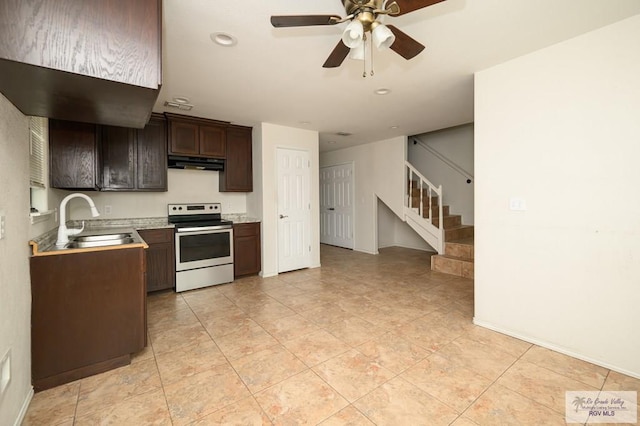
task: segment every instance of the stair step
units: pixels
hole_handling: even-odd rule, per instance
[[[412,195],[410,198],[412,206],[413,207],[418,207],[420,204],[420,196],[419,194],[417,195]],[[425,208],[429,208],[429,197],[425,195],[425,196],[422,197],[422,202]],[[438,197],[436,196],[432,196],[431,199],[431,205],[434,206],[438,206]]]
[[[466,225],[460,225],[460,226],[444,230],[445,236],[445,242],[463,239],[468,238],[472,238],[474,235],[474,227]]]
[[[459,258],[467,260],[474,260],[474,243],[472,237],[471,239],[455,240],[456,241],[445,242],[445,255],[447,256]]]
[[[461,215],[443,215],[444,223],[444,229],[449,229],[461,226]],[[432,219],[432,224],[437,227],[439,227],[439,218],[436,214]]]
[[[439,206],[432,206],[431,210],[432,212],[432,218],[438,217],[439,215]],[[450,214],[449,206],[445,205],[441,207],[443,207],[443,216],[449,216]],[[423,209],[423,216],[424,218],[428,218],[429,209],[427,208]]]
[[[431,270],[460,277],[474,279],[474,264],[472,260],[465,259],[446,255],[433,255],[431,258]]]

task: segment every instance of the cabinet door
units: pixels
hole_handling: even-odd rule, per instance
[[[77,189],[94,190],[99,189],[98,168],[99,155],[98,142],[96,135],[96,128],[94,124],[56,120],[50,119],[49,124],[50,174],[50,184],[52,188],[67,189]]]
[[[259,273],[261,269],[260,227],[260,223],[248,223],[244,224],[234,224],[234,276],[254,275]]]
[[[199,126],[194,123],[173,120],[169,119],[170,139],[170,154],[193,156],[199,156]]]
[[[227,146],[225,170],[220,173],[219,186],[220,191],[227,192],[252,192],[253,188],[252,163],[252,129],[244,127],[232,126],[227,129]]]
[[[135,189],[135,157],[136,135],[135,129],[121,127],[107,126],[101,126],[102,144],[102,186],[103,190],[131,190]]]
[[[174,277],[175,275],[174,268],[169,267],[174,263],[174,246],[168,243],[150,244],[147,253],[147,292],[151,292],[160,290],[169,289],[174,287]]]
[[[167,140],[166,121],[163,116],[154,114],[144,129],[137,130],[137,187],[140,190],[153,191],[167,191]]]
[[[199,127],[199,137],[200,145],[199,152],[202,157],[225,158],[226,146],[226,131],[225,127],[212,125],[205,125],[201,124]]]
[[[147,292],[169,289],[175,287],[175,257],[174,234],[173,229],[148,229],[137,231],[149,247],[146,254],[147,262]]]

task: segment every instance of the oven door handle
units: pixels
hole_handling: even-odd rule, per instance
[[[211,233],[215,233],[228,231],[233,228],[226,226],[222,226],[218,227],[210,227],[202,228],[204,227],[181,228],[177,230],[178,235],[179,234],[196,233],[200,234]]]

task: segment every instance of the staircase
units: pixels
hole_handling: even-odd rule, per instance
[[[445,253],[431,256],[431,270],[471,279],[474,279],[474,241],[472,236],[471,238],[460,239],[449,241],[445,241]]]
[[[407,202],[405,206],[405,219],[410,226],[439,252],[431,257],[431,270],[471,279],[474,277],[474,227],[461,224],[461,215],[450,215],[450,206],[441,205],[442,187],[436,187],[425,178],[407,162],[408,178],[409,176]]]

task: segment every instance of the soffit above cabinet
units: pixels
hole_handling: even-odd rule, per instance
[[[43,0],[37,1],[5,0],[0,18],[0,91],[19,109],[25,114],[61,119],[111,125],[142,128],[149,118],[161,86],[161,0],[142,0],[131,2],[109,2],[85,0]]]

